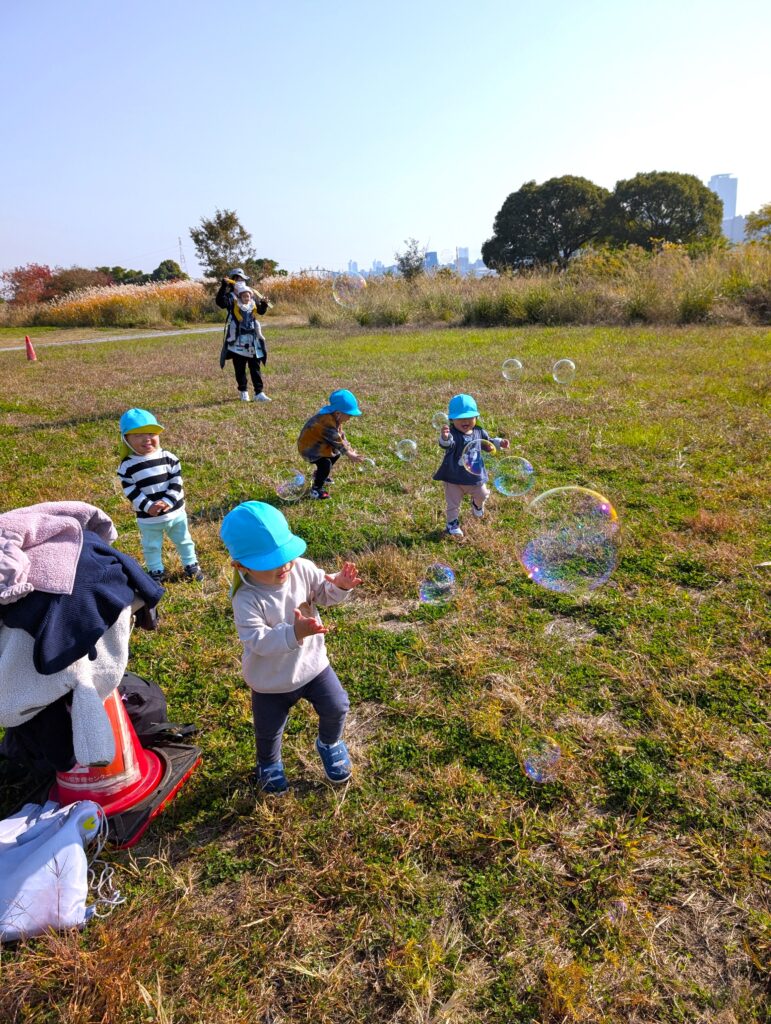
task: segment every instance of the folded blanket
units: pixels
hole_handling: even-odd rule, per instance
[[[98,508],[87,503],[74,501],[41,503],[0,514],[0,605],[13,602],[33,590],[57,594],[71,594],[74,583],[76,570],[83,542],[83,529],[90,529],[106,541],[113,542],[118,536],[110,518]]]

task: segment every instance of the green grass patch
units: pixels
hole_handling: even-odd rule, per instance
[[[141,556],[136,524],[117,484],[118,417],[129,406],[149,407],[166,427],[164,442],[182,461],[191,526],[207,579],[201,586],[170,581],[157,633],[133,633],[130,667],[163,685],[172,719],[198,723],[202,766],[132,853],[107,853],[128,902],[78,934],[36,940],[4,951],[0,1017],[33,1022],[244,1021],[476,1021],[486,1023],[766,1020],[762,967],[770,951],[763,890],[768,880],[768,570],[755,567],[769,558],[767,400],[761,384],[770,335],[762,328],[561,327],[573,309],[589,318],[591,300],[573,284],[559,291],[535,285],[453,305],[449,296],[412,296],[437,320],[466,317],[467,327],[418,330],[398,325],[399,303],[367,306],[367,331],[342,314],[343,327],[286,327],[265,322],[270,348],[265,407],[239,403],[230,367],[218,369],[219,338],[199,335],[44,349],[36,365],[0,351],[0,476],[4,508],[73,497],[99,505],[115,519],[122,551]],[[341,793],[325,783],[315,751],[316,716],[305,703],[293,710],[283,742],[291,793],[277,801],[260,796],[249,781],[254,752],[250,706],[227,592],[231,569],[217,533],[224,513],[245,498],[277,503],[325,571],[355,559],[366,583],[350,602],[324,613],[331,661],[352,698],[347,736],[355,766],[354,782]],[[482,521],[462,510],[463,544],[447,541],[441,486],[430,479],[441,459],[430,418],[459,390],[476,396],[483,426],[506,437],[536,468],[534,491],[572,484],[598,489],[618,508],[622,541],[619,563],[609,583],[586,598],[536,588],[517,560],[532,527],[525,500],[493,495]],[[367,474],[338,463],[330,501],[280,505],[275,484],[301,463],[295,445],[299,428],[337,386],[353,389],[365,414],[347,425],[349,440],[377,462]],[[442,607],[420,604],[417,589],[429,564],[451,563],[458,581],[454,599]],[[539,786],[523,770],[524,759],[547,738],[562,751],[553,781]],[[550,369],[563,356],[575,360],[576,380],[568,390],[554,385]],[[695,289],[676,315],[698,322],[707,301]],[[499,367],[513,355],[525,364],[521,380],[506,382]],[[399,462],[394,446],[406,437],[419,444],[414,462]],[[637,313],[656,320],[655,295],[640,293]],[[18,786],[1,794],[6,813],[23,794]]]

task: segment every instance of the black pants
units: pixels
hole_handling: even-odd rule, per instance
[[[299,688],[289,692],[267,693],[251,691],[252,707],[258,764],[266,765],[280,761],[282,737],[290,709],[302,698],[310,702],[319,716],[319,740],[325,744],[334,744],[341,738],[346,715],[349,709],[349,698],[332,667],[328,665],[319,675]]]
[[[247,381],[246,368],[248,367],[255,394],[260,394],[263,390],[263,383],[260,371],[260,364],[259,360],[256,356],[250,357],[233,354],[232,358],[238,390],[243,391],[247,391]]]
[[[323,457],[318,459],[314,464],[316,468],[314,474],[313,487],[318,490],[322,489],[330,474],[332,467],[341,456],[337,454],[331,457]]]

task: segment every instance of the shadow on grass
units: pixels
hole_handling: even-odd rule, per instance
[[[90,423],[116,422],[126,410],[124,405],[119,409],[109,410],[104,412],[46,422],[36,422],[19,425],[12,425],[7,428],[18,435],[39,430],[56,430],[76,427]],[[184,412],[198,409],[215,408],[223,406],[240,404],[240,400],[228,398],[208,401],[199,401],[164,407],[164,415],[171,413]]]

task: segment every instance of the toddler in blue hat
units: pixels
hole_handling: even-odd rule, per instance
[[[343,784],[351,777],[351,762],[342,734],[350,700],[328,660],[324,636],[327,631],[318,617],[316,608],[333,606],[344,601],[361,581],[354,563],[345,562],[338,574],[328,575],[303,556],[307,543],[292,533],[283,514],[271,505],[249,500],[225,515],[220,532],[235,571],[232,600],[236,628],[243,646],[242,669],[244,678],[252,692],[252,708],[257,754],[256,776],[263,792],[283,793],[288,787],[281,756],[282,736],[290,709],[303,697],[312,704],[320,719],[316,746],[328,780]]]
[[[120,418],[121,448],[122,460],[117,471],[125,495],[135,512],[148,574],[159,583],[167,579],[162,558],[163,535],[168,535],[179,553],[186,579],[201,581],[205,578],[198,563],[194,544],[188,526],[180,464],[176,456],[161,447],[160,436],[164,429],[157,421],[153,414],[144,409],[134,408],[126,411]]]
[[[481,452],[509,448],[509,440],[500,437],[491,438],[485,430],[477,425],[478,409],[473,396],[459,393],[450,400],[448,408],[449,425],[442,426],[437,443],[445,450],[443,461],[432,479],[443,482],[446,502],[446,534],[461,540],[464,535],[460,526],[459,513],[462,500],[465,494],[470,495],[473,515],[478,518],[484,517],[485,505],[490,492],[486,484],[488,477]],[[475,444],[473,460],[466,459],[465,465],[462,458],[465,449],[473,440]],[[473,473],[465,466],[472,466]]]
[[[310,497],[316,499],[330,498],[325,486],[329,480],[331,469],[343,453],[354,462],[362,462],[365,458],[352,448],[343,431],[343,424],[353,417],[362,415],[356,398],[348,389],[337,389],[330,394],[328,404],[324,406],[305,423],[298,438],[298,450],[302,457],[316,467]]]

